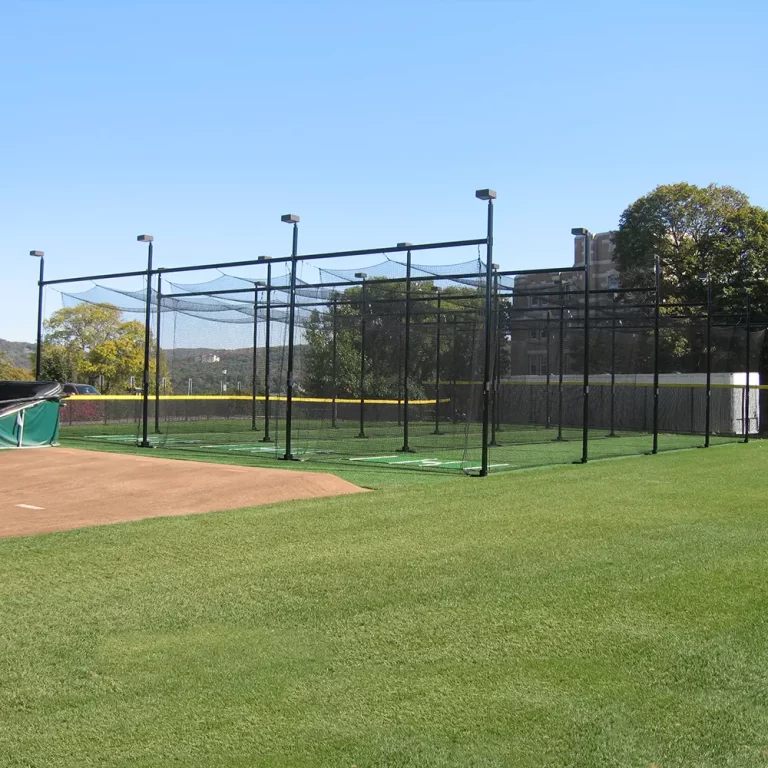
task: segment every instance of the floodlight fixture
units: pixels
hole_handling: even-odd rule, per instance
[[[413,244],[409,242],[398,242],[397,245],[398,248],[411,248]]]
[[[281,221],[285,223],[292,223],[297,224],[300,220],[300,216],[293,214],[286,214],[281,216]]]
[[[257,257],[259,262],[264,262],[271,261],[272,257],[271,256],[262,255]]]
[[[360,279],[365,280],[367,277],[367,273],[363,272],[358,272],[354,274],[354,277]]]
[[[571,232],[573,236],[589,237],[591,233],[585,228],[581,227],[579,228],[572,228]]]
[[[42,258],[44,257],[44,251],[33,250],[29,252],[29,255],[33,257]]]
[[[491,200],[496,199],[497,195],[495,191],[491,189],[482,189],[476,191],[475,194],[476,198],[483,200]]]
[[[153,242],[153,235],[143,234],[138,236],[137,237],[137,241],[140,242],[144,242],[149,243]]]

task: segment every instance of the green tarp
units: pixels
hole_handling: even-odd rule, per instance
[[[50,382],[0,382],[0,449],[39,447],[58,444],[59,416],[61,393],[60,385]]]

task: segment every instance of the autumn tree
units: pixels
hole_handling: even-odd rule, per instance
[[[126,392],[131,378],[142,381],[144,358],[144,325],[136,320],[123,321],[121,310],[112,304],[83,304],[57,310],[46,321],[42,352],[41,374],[44,379],[96,383],[100,380],[104,394]],[[152,349],[150,357],[150,371],[154,371],[156,353]],[[165,372],[165,362],[161,354],[161,372]]]
[[[0,351],[0,380],[7,381],[14,381],[31,380],[33,377],[30,371],[13,364],[8,355],[5,351]]]

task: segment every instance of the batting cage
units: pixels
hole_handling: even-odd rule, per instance
[[[100,393],[69,396],[62,411],[62,436],[92,442],[260,459],[464,472],[470,474],[659,451],[747,439],[759,426],[759,370],[766,326],[750,316],[749,296],[740,304],[706,284],[701,302],[681,304],[666,300],[658,272],[642,287],[607,286],[590,274],[588,246],[583,263],[568,267],[506,272],[492,263],[492,196],[486,238],[308,255],[298,255],[295,220],[292,256],[155,270],[148,271],[43,282],[48,320],[38,347],[47,371],[60,368],[59,381],[69,380],[72,358]],[[72,326],[89,326],[88,349],[74,349]],[[430,263],[438,252],[447,258],[440,264]]]

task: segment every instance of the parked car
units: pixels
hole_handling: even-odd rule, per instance
[[[65,383],[63,386],[63,393],[65,396],[78,395],[99,395],[100,393],[96,388],[89,384],[71,383]]]

